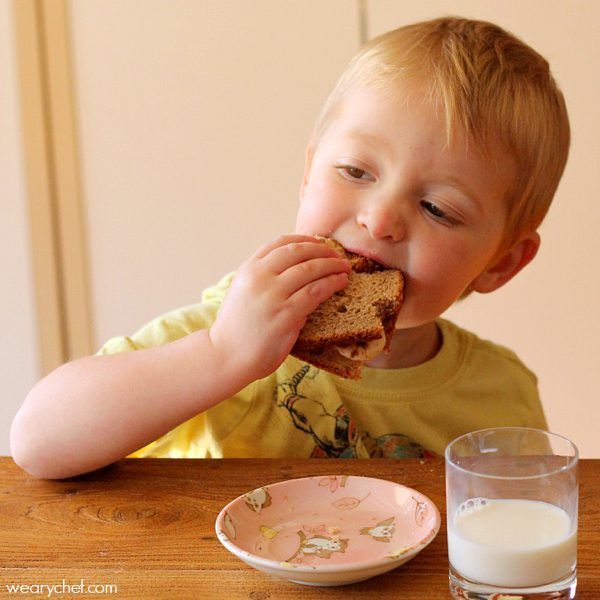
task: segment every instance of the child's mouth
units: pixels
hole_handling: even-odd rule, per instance
[[[345,246],[346,250],[352,253],[360,255],[370,259],[387,269],[394,269],[401,270],[397,266],[393,265],[388,261],[378,252],[373,250],[362,248],[347,246]]]

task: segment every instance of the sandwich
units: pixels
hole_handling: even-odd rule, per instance
[[[327,238],[319,238],[350,261],[352,269],[349,273],[349,282],[345,289],[341,290],[325,301],[310,314],[291,352],[292,355],[321,369],[349,379],[360,379],[363,364],[389,349],[397,318],[402,305],[404,284],[401,270],[388,268],[369,258],[346,251],[337,241]]]

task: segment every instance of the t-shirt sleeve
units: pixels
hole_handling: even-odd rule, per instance
[[[484,409],[490,417],[497,419],[499,426],[520,426],[548,430],[547,423],[539,393],[537,376],[527,367],[513,351],[503,346],[480,340],[477,340],[470,355],[471,362],[469,374],[473,381],[486,384],[486,388],[490,393],[481,398]]]
[[[196,331],[209,328],[214,322],[234,274],[232,273],[223,278],[218,284],[204,291],[200,303],[177,309],[154,319],[129,336],[119,336],[111,338],[98,350],[97,355],[105,355],[122,353],[157,347],[177,340]],[[182,445],[178,433],[178,427],[153,442],[127,456],[129,458],[176,456],[180,455],[178,448]],[[202,425],[202,415],[198,415],[195,419],[194,425],[198,427]]]
[[[525,425],[525,426],[544,430],[548,432],[548,426],[542,403],[540,398],[536,378],[536,380],[532,387],[529,398],[530,415]]]
[[[538,378],[520,359],[514,352],[505,347],[496,345],[496,351],[501,358],[504,367],[503,371],[505,376],[504,389],[511,390],[511,396],[515,404],[510,408],[517,413],[522,414],[523,421],[522,426],[540,429],[548,431],[548,427],[539,393]]]
[[[132,351],[160,346],[177,340],[195,331],[208,328],[213,324],[233,277],[233,272],[225,277],[216,285],[204,291],[200,303],[177,309],[154,319],[129,336],[120,336],[109,339],[96,354],[103,355]]]

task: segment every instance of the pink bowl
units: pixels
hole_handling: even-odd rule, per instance
[[[390,481],[366,477],[336,475],[295,479],[264,486],[238,497],[222,509],[216,521],[217,537],[227,549],[254,568],[300,583],[315,585],[341,585],[363,580],[395,568],[411,559],[434,539],[440,528],[440,514],[433,502],[418,491]]]

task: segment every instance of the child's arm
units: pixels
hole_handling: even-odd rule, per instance
[[[183,422],[231,396],[254,380],[266,376],[277,368],[289,353],[308,315],[324,300],[347,285],[348,263],[324,244],[310,237],[293,235],[283,237],[257,251],[238,271],[216,321],[210,329],[197,331],[177,341],[158,347],[116,355],[85,357],[63,365],[43,379],[31,390],[13,422],[11,430],[11,452],[16,463],[35,476],[47,478],[64,478],[99,468],[121,458],[154,440]]]

